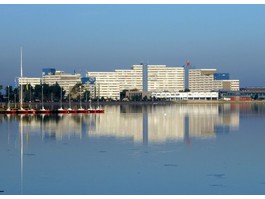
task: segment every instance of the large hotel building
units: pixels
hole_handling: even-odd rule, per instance
[[[92,78],[96,79],[95,85],[96,97],[106,97],[116,99],[120,99],[120,93],[124,90],[136,90],[143,91],[143,65],[134,65],[128,70],[116,70],[113,72],[88,72],[86,76]],[[184,67],[166,67],[166,65],[147,65],[148,69],[148,74],[147,78],[148,86],[148,92],[153,91],[166,91],[177,92],[185,89],[184,80]]]

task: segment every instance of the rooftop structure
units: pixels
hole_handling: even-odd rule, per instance
[[[215,73],[214,76],[214,80],[229,80],[230,78],[230,77],[229,73]]]

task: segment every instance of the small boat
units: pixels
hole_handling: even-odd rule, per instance
[[[28,110],[21,108],[19,110],[18,109],[16,113],[19,114],[28,114]]]
[[[10,97],[9,96],[10,96],[9,92],[10,94],[9,90],[10,90],[8,85],[8,108],[4,111],[4,113],[9,114],[16,114],[17,111],[10,108]]]
[[[87,111],[89,112],[87,113],[96,113],[96,110],[91,108],[90,107]]]
[[[37,111],[33,109],[29,109],[28,112],[28,114],[36,114]]]
[[[38,110],[37,113],[42,114],[50,114],[51,112],[51,110],[47,109],[46,110],[43,106],[42,109]]]
[[[3,112],[6,114],[16,114],[17,112],[17,110],[14,110],[9,108]]]
[[[98,106],[95,111],[97,112],[95,113],[104,113],[104,109],[100,108],[98,107],[100,106]]]
[[[62,114],[67,113],[68,113],[68,110],[61,108],[60,108],[55,112],[60,113],[64,113]]]
[[[81,86],[79,86],[80,92],[79,91],[80,101],[80,107],[81,108],[77,109],[77,113],[88,113],[88,110],[84,109],[82,106],[81,93],[82,93],[81,90]]]
[[[77,113],[88,113],[88,110],[84,109],[82,107],[78,109],[77,108]]]
[[[60,107],[56,112],[60,114],[60,113],[64,114],[68,113],[68,110],[62,108],[62,103],[63,99],[62,94],[62,88],[61,86],[60,93]]]
[[[69,108],[67,109],[68,113],[77,113],[77,111],[78,110]]]

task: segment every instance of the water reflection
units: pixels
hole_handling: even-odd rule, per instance
[[[192,105],[148,106],[105,106],[106,114],[84,114],[44,115],[0,115],[0,122],[11,122],[18,121],[25,129],[24,131],[30,136],[34,134],[41,134],[42,139],[49,140],[59,140],[65,138],[78,137],[81,139],[84,137],[99,137],[103,136],[119,138],[128,138],[137,143],[142,143],[146,144],[152,142],[181,141],[189,143],[192,138],[214,138],[219,133],[228,132],[239,127],[240,116],[245,117],[249,115],[261,116],[265,116],[265,110],[264,105],[248,104],[226,104],[222,105],[210,104]]]

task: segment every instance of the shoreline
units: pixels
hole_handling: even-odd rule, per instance
[[[119,101],[99,102],[91,102],[92,107],[98,106],[115,105],[159,105],[180,104],[265,104],[265,100],[239,101],[234,101],[214,100],[181,100],[177,101]],[[47,102],[43,103],[44,107],[49,106],[57,108],[61,107],[61,103],[60,102]],[[31,103],[31,107],[35,109],[40,109],[41,105],[40,103],[39,103],[33,102],[35,103]],[[80,103],[78,102],[72,102],[71,105],[72,108],[78,108],[80,107]],[[7,103],[0,103],[0,111],[5,110],[7,107]],[[16,105],[12,103],[10,106],[11,109],[18,109],[21,105],[17,103]],[[82,105],[84,108],[89,107],[89,102],[82,102]],[[25,109],[29,108],[30,103],[24,103],[23,106]],[[63,102],[65,103],[62,103],[63,107],[69,107],[67,102]]]

